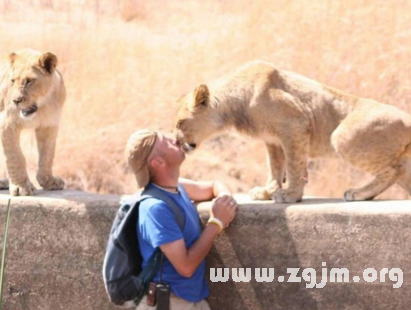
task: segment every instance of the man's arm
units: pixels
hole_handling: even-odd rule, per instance
[[[208,224],[205,228],[197,241],[188,249],[187,249],[183,238],[172,242],[161,245],[160,248],[176,269],[179,274],[186,277],[191,277],[210,250],[214,240],[219,231],[219,227],[214,224]],[[237,206],[235,201],[231,196],[223,195],[225,196],[220,196],[214,201],[211,213],[223,223],[224,227],[227,227],[234,218]]]
[[[188,196],[194,201],[207,201],[219,196],[227,195],[230,196],[232,195],[231,191],[228,186],[223,183],[219,181],[195,181],[187,179],[181,178],[180,177],[179,182],[184,188],[187,192]]]
[[[203,231],[199,239],[187,250],[184,239],[180,239],[176,241],[159,246],[163,252],[170,261],[175,268],[179,274],[185,277],[191,277],[210,250],[212,246],[215,237],[219,231],[219,227],[215,225],[207,225]]]

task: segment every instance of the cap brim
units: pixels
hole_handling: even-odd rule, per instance
[[[138,188],[142,188],[146,186],[149,182],[149,171],[147,165],[145,165],[136,173],[135,174]]]

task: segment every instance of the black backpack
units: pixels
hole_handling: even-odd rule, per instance
[[[151,188],[140,193],[135,194],[122,203],[117,213],[112,226],[109,237],[105,255],[103,269],[103,275],[105,287],[111,302],[118,306],[129,307],[136,307],[147,291],[149,282],[151,282],[159,268],[161,255],[161,251],[158,247],[144,269],[142,269],[142,257],[139,249],[139,245],[137,235],[137,226],[140,202],[145,199],[154,197],[165,202],[174,214],[181,230],[183,230],[185,218],[182,211],[171,198],[166,195],[163,191],[152,186]]]

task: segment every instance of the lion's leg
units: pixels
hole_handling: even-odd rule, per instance
[[[376,177],[368,184],[361,188],[347,190],[344,195],[344,199],[348,201],[359,200],[370,200],[381,193],[395,183],[405,179],[407,174],[406,159],[400,155],[404,152],[404,148],[409,142],[403,139],[407,138],[405,122],[399,121],[396,114],[390,115],[388,112],[384,114],[376,109],[375,110],[369,109],[367,110],[362,109],[351,113],[336,129],[331,136],[331,142],[338,155],[353,166],[361,170],[371,174]],[[366,119],[362,115],[367,115]]]
[[[405,190],[406,190],[409,195],[411,195],[411,159],[409,158],[403,158],[404,166],[404,174],[398,179],[397,183]]]
[[[357,189],[351,189],[347,190],[344,194],[344,201],[353,201],[370,200],[384,191],[394,184],[404,173],[405,170],[403,166],[398,165],[396,166],[388,167],[384,169],[377,173],[375,179],[365,186],[361,188]]]
[[[309,135],[302,135],[299,137],[290,137],[282,139],[284,145],[284,149],[286,161],[287,178],[289,181],[289,185],[287,189],[278,189],[273,196],[274,200],[279,203],[294,203],[302,200],[305,185],[307,181],[307,163],[309,147]]]
[[[20,130],[15,129],[10,127],[6,127],[1,132],[1,136],[3,148],[6,159],[6,164],[9,177],[9,187],[10,195],[16,196],[21,195],[34,195],[35,188],[29,179],[27,174],[26,167],[26,162],[20,147]]]
[[[64,188],[64,182],[61,178],[53,176],[52,169],[53,160],[54,160],[56,140],[57,137],[58,127],[41,127],[36,129],[37,147],[38,147],[39,157],[37,179],[40,185],[46,190],[59,190]]]
[[[269,168],[268,173],[267,181],[265,187],[256,187],[250,190],[249,195],[254,200],[268,200],[272,199],[272,196],[277,189],[282,188],[282,184],[284,177],[285,171],[285,159],[284,152],[281,145],[266,143],[267,153],[267,164]]]
[[[0,190],[8,190],[9,188],[9,181],[7,176],[6,159],[4,155],[4,151],[3,148],[2,143],[0,143]]]

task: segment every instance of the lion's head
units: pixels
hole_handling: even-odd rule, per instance
[[[200,143],[217,132],[221,129],[221,123],[216,112],[216,107],[210,103],[210,95],[208,87],[206,85],[202,84],[192,92],[178,99],[177,102],[180,106],[175,121],[174,133],[178,141],[186,151],[190,151],[197,147]]]
[[[52,86],[53,78],[57,64],[57,58],[54,54],[49,52],[43,53],[27,49],[9,54],[10,69],[8,77],[9,79],[9,97],[8,108],[18,110],[21,118],[29,118],[36,113],[37,109],[42,105]]]

